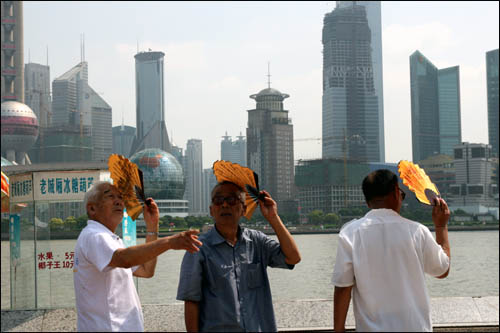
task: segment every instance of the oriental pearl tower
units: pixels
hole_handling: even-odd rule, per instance
[[[37,141],[39,127],[38,120],[35,113],[25,104],[15,101],[6,101],[1,104],[1,155],[11,162],[15,161],[18,164],[26,164],[26,153],[33,145]],[[28,164],[30,162],[28,156]]]

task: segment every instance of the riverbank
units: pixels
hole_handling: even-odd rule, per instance
[[[499,331],[499,296],[486,296],[484,297],[453,297],[431,298],[431,316],[435,331]],[[286,332],[297,331],[333,331],[333,307],[332,300],[322,299],[305,300],[274,302],[274,306],[278,331]],[[1,311],[1,331],[76,331],[76,308],[71,308],[59,309],[24,311]],[[145,331],[161,331],[176,332],[185,331],[183,312],[185,307],[181,301],[173,304],[157,305],[143,305],[143,310],[145,325]],[[355,325],[351,303],[346,322],[346,328],[351,331],[355,329]]]
[[[340,229],[341,228],[320,229],[317,227],[305,227],[301,226],[297,227],[288,227],[288,229],[292,235],[311,234],[338,234]],[[451,225],[447,226],[449,231],[499,231],[499,224],[496,225],[483,225],[471,226]],[[66,231],[60,232],[51,232],[50,239],[54,240],[69,239],[77,239],[80,231]],[[247,226],[250,228],[261,231],[268,235],[273,235],[275,234],[273,230],[270,226],[266,228],[256,228],[253,226]],[[169,236],[184,230],[168,231],[160,231],[160,237]],[[1,241],[9,241],[9,233],[1,233]],[[136,236],[139,238],[145,238],[145,233],[138,231]],[[434,227],[429,226],[430,231],[434,231]]]

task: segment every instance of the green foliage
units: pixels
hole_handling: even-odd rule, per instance
[[[322,223],[323,221],[324,215],[322,210],[312,210],[308,215],[308,224],[318,225]]]
[[[52,218],[50,221],[50,230],[53,231],[60,231],[64,229],[64,223],[62,219],[60,218]]]
[[[469,215],[468,213],[461,209],[458,209],[453,212],[452,213],[453,215],[460,216],[465,216]]]
[[[78,230],[82,230],[87,224],[88,218],[87,214],[84,214],[76,219],[76,227],[74,227]]]
[[[340,218],[337,214],[333,213],[329,213],[325,215],[323,219],[323,224],[338,226],[339,222],[340,222]]]
[[[68,216],[64,222],[64,229],[67,230],[76,230],[77,228],[77,222],[74,216]]]

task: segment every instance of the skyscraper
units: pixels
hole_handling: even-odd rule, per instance
[[[34,111],[38,118],[40,127],[45,128],[50,126],[50,115],[52,111],[52,105],[50,93],[50,67],[44,65],[33,63],[29,63],[25,65],[24,75],[25,93],[25,103]]]
[[[258,174],[261,188],[267,190],[276,201],[281,212],[295,210],[289,204],[294,197],[294,161],[293,138],[293,126],[287,112],[283,107],[283,100],[290,96],[270,87],[250,96],[251,98],[256,100],[256,108],[248,111],[247,146],[247,165]]]
[[[226,134],[221,142],[221,160],[224,160],[239,164],[243,166],[247,166],[247,158],[246,141],[244,136],[240,135],[237,140],[233,141],[230,136],[228,136],[226,131]]]
[[[365,7],[366,15],[371,34],[371,53],[374,85],[375,91],[378,101],[378,110],[379,136],[380,162],[385,163],[385,142],[384,119],[383,77],[383,67],[382,44],[381,13],[381,1],[337,1],[337,6],[342,8],[352,6],[354,2],[358,5]]]
[[[107,161],[112,151],[112,108],[105,102],[103,98],[96,93],[90,86],[89,91],[91,103],[90,105],[91,109],[92,149],[93,147],[92,158],[93,161]]]
[[[459,66],[438,70],[426,57],[417,50],[410,57],[411,110],[412,120],[412,145],[413,161],[417,162],[437,154],[453,155],[453,147],[461,142],[461,123],[459,77]]]
[[[493,156],[499,156],[499,84],[499,48],[486,53],[487,83],[488,114],[488,129],[489,143],[491,146]]]
[[[439,123],[440,153],[450,156],[453,156],[454,146],[462,142],[461,131],[461,117],[460,94],[460,75],[459,66],[456,66],[438,70],[438,99]]]
[[[339,2],[336,9],[325,15],[323,30],[323,58],[322,153],[323,158],[341,158],[345,155],[349,159],[378,162],[385,160],[383,145],[383,111],[379,109],[379,96],[383,92],[376,90],[374,76],[374,62],[372,56],[372,32],[367,17],[367,9],[353,1],[348,4]]]
[[[24,54],[23,31],[23,1],[1,1],[1,31],[0,35],[2,48],[1,65],[1,102],[8,101],[16,101],[24,103]]]
[[[112,109],[97,92],[88,85],[88,64],[85,60],[81,62],[53,81],[52,86],[53,97],[52,104],[52,128],[44,136],[44,141],[40,149],[49,149],[53,152],[46,156],[49,162],[51,158],[58,161],[77,160],[89,160],[100,161],[107,160],[112,150]],[[62,155],[67,154],[72,155],[65,157],[55,157],[53,153]],[[50,140],[50,135],[62,137],[57,140]],[[90,158],[87,152],[89,143],[91,148]],[[50,147],[45,146],[50,142],[52,142]]]
[[[136,138],[133,144],[132,153],[148,148],[158,148],[170,152],[171,148],[165,123],[164,96],[164,58],[165,54],[162,52],[149,51],[151,52],[140,52],[135,55],[136,93]]]
[[[123,125],[116,126],[112,128],[113,143],[113,147],[112,152],[116,154],[122,155],[128,158],[128,157],[132,156],[130,154],[131,147],[136,133],[136,128],[131,126],[127,126],[122,124]]]
[[[186,180],[186,187],[184,197],[184,199],[189,201],[189,215],[206,215],[203,211],[203,179],[202,156],[202,141],[198,139],[189,139],[187,143],[184,160],[185,166],[184,168]]]

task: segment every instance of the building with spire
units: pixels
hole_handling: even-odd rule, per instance
[[[372,35],[380,33],[380,3],[376,4],[378,9],[371,11],[374,22],[369,22],[367,15],[368,6],[361,5],[356,1],[338,1],[337,6],[333,11],[325,15],[324,20],[322,40],[323,46],[323,86],[322,109],[322,158],[346,158],[350,160],[378,162],[384,162],[385,158],[384,148],[384,128],[382,101],[382,84],[381,51],[380,36],[376,35],[376,40],[372,40]],[[378,79],[373,76],[378,73]]]
[[[262,90],[258,93],[249,96],[256,101],[256,108],[248,111],[247,146],[247,166],[256,172],[259,177],[260,188],[268,191],[278,204],[278,208],[281,213],[297,213],[298,201],[295,200],[294,171],[293,128],[291,118],[287,117],[289,111],[284,109],[283,101],[290,96],[270,87],[270,81],[267,88]]]
[[[25,93],[25,102],[35,113],[39,121],[40,128],[45,128],[51,126],[51,119],[52,105],[50,87],[50,66],[30,62],[25,65],[24,75]]]
[[[88,64],[85,60],[82,46],[82,59],[77,65],[55,79],[52,83],[52,98],[51,127],[41,128],[38,141],[33,150],[37,151],[34,160],[39,163],[54,162],[99,161],[107,161],[112,149],[112,108],[96,91],[89,86],[88,79]]]

